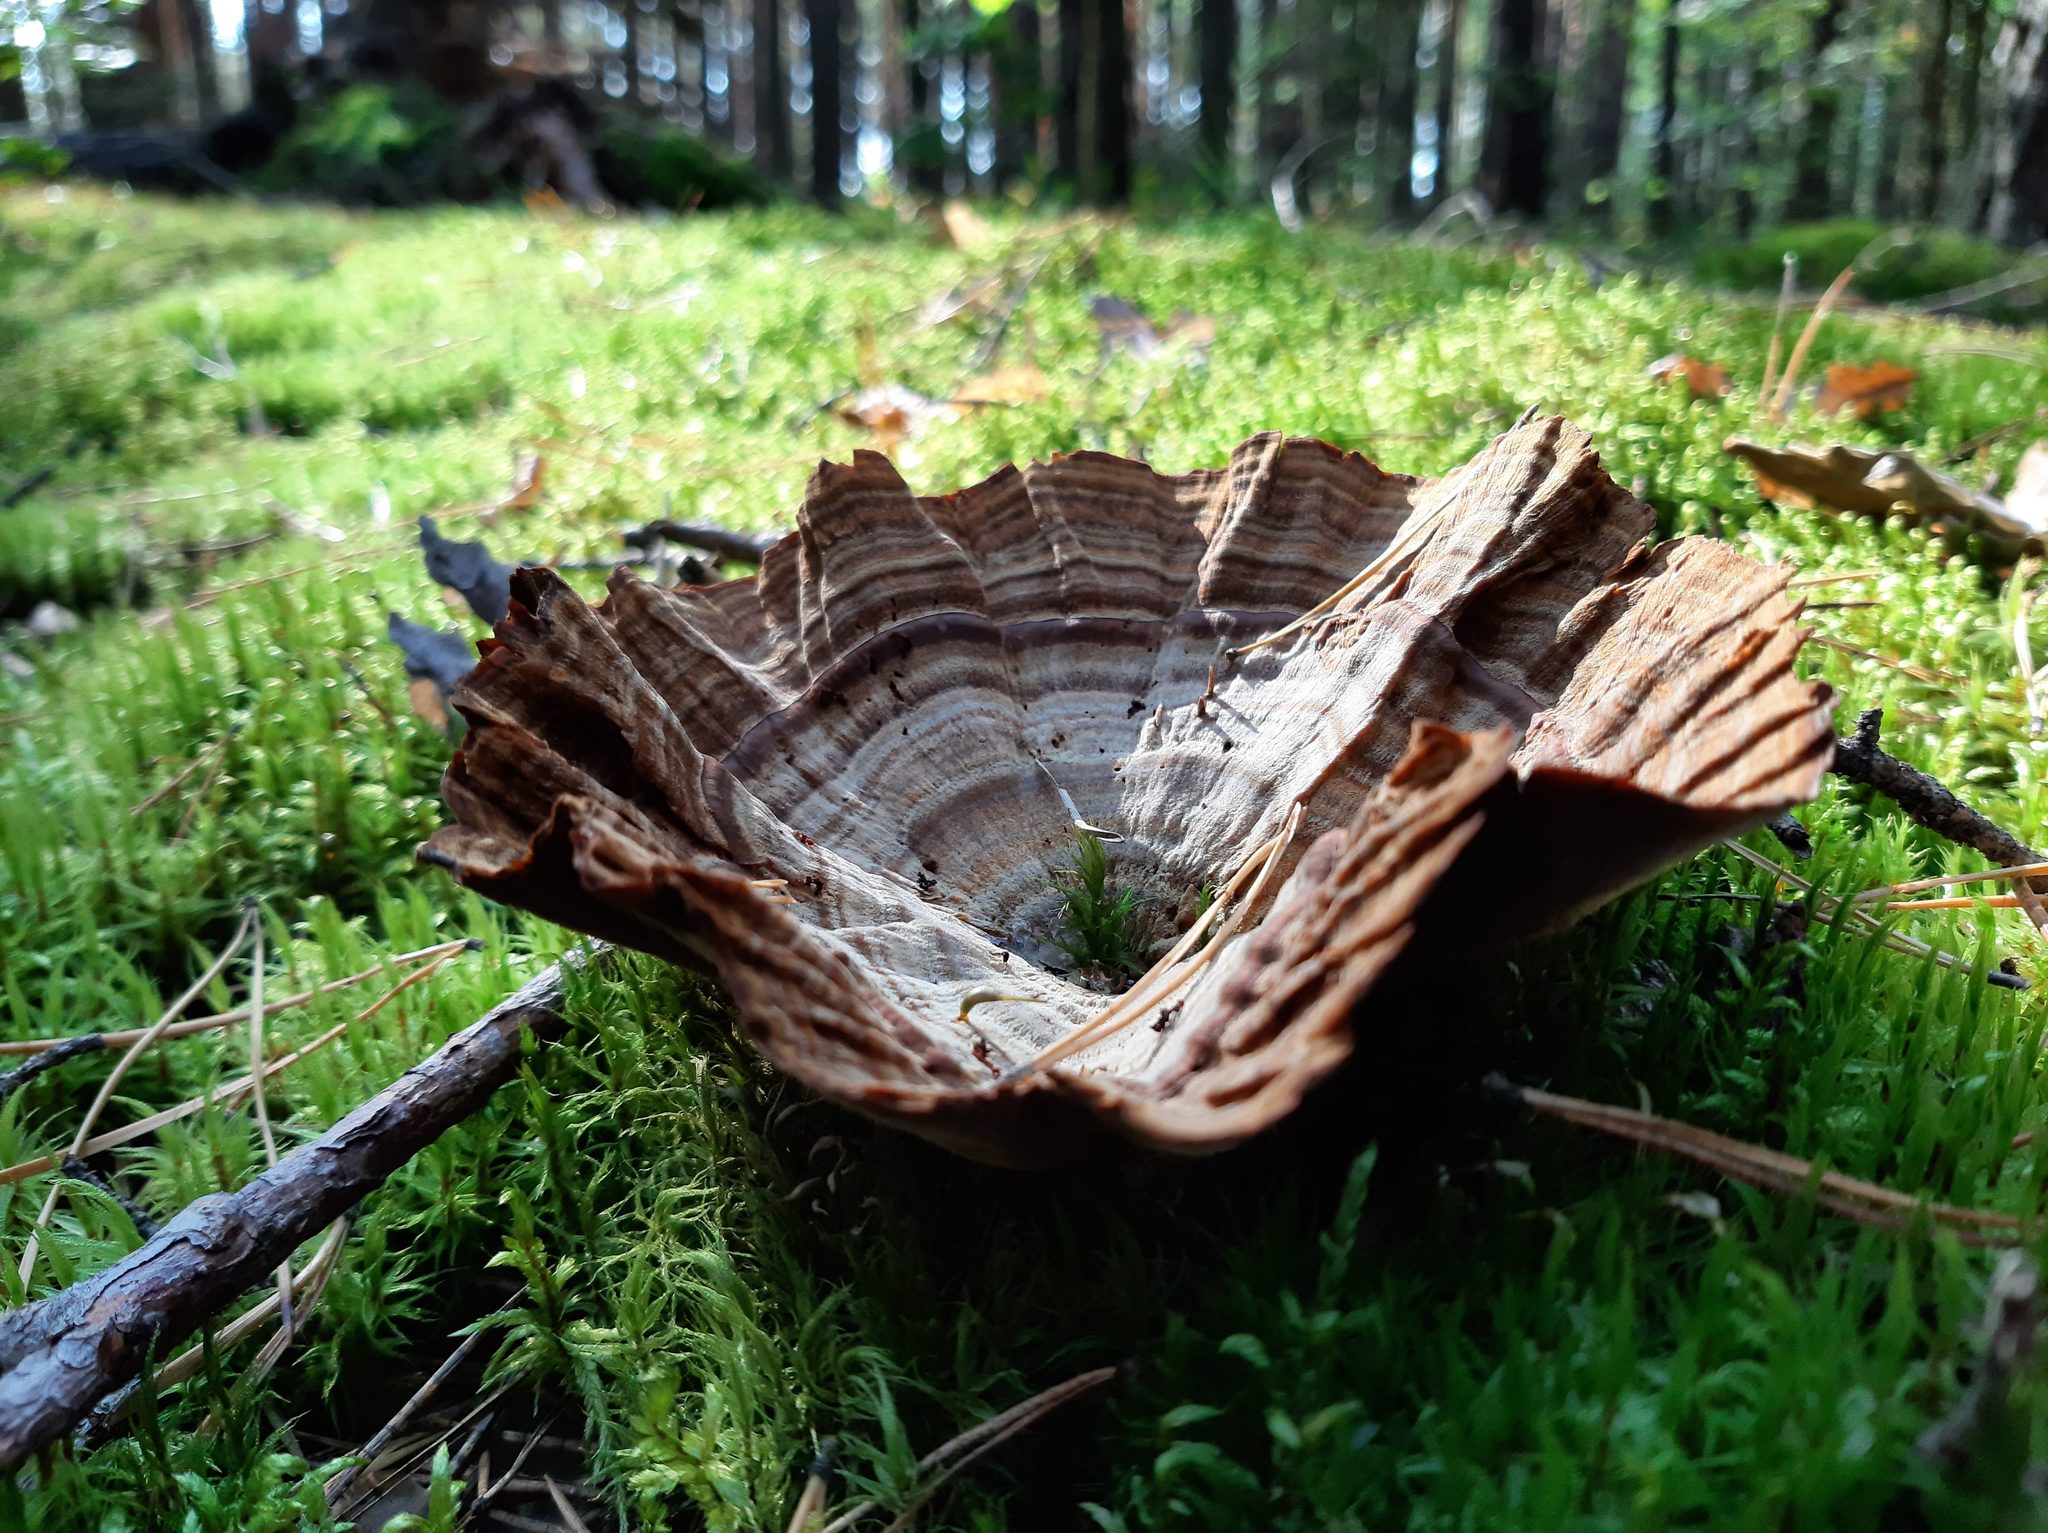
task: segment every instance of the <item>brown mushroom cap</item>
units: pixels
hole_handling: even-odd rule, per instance
[[[1429,896],[1435,937],[1481,945],[1557,925],[1708,844],[1813,797],[1831,754],[1830,694],[1792,673],[1802,634],[1782,577],[1716,542],[1685,538],[1645,550],[1653,513],[1605,475],[1584,434],[1553,418],[1520,425],[1442,480],[1394,475],[1318,441],[1257,436],[1222,469],[1175,476],[1097,452],[1011,469],[946,497],[915,497],[885,457],[818,469],[788,536],[751,580],[669,591],[620,572],[594,609],[547,569],[519,572],[511,613],[454,699],[472,727],[444,782],[454,821],[422,851],[470,886],[569,926],[718,974],[763,1055],[816,1091],[982,1159],[1028,1165],[1071,1155],[1097,1119],[1156,1147],[1194,1152],[1232,1145],[1276,1122],[1349,1054],[1358,1003],[1409,940]],[[1072,849],[1076,820],[1115,836],[1116,876],[1170,911],[1189,890],[1225,890],[1210,944],[1172,955],[1121,1001],[1062,973],[1054,872]],[[1085,1026],[1090,1044],[1055,1064],[1033,1059]]]

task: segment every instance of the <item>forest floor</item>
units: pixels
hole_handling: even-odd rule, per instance
[[[2003,954],[2048,981],[2024,917],[1983,908],[1900,915],[1897,925],[1979,966],[1948,971],[1821,920],[1797,943],[1749,943],[1788,884],[1720,850],[1556,937],[1367,1021],[1356,1072],[1263,1142],[1211,1162],[1116,1158],[1061,1175],[995,1173],[802,1098],[748,1054],[717,995],[644,960],[577,991],[572,1036],[366,1202],[275,1369],[223,1343],[189,1382],[145,1395],[106,1447],[43,1459],[0,1508],[41,1528],[325,1526],[325,1481],[483,1316],[488,1340],[405,1442],[423,1464],[454,1434],[424,1526],[456,1525],[455,1486],[539,1431],[590,1526],[782,1528],[821,1438],[837,1438],[836,1509],[864,1496],[901,1510],[928,1487],[918,1456],[1052,1383],[1108,1363],[1126,1375],[966,1469],[919,1513],[927,1528],[2014,1528],[2036,1515],[2024,1470],[2048,1451],[2048,1390],[2027,1374],[1946,1473],[1914,1451],[1977,1370],[1993,1254],[1923,1225],[1882,1232],[1482,1100],[1482,1073],[1676,1117],[1948,1203],[2039,1216],[2048,1197],[2047,1000],[1981,978]],[[288,1149],[394,1078],[568,945],[561,931],[467,895],[412,853],[437,824],[445,735],[415,710],[385,611],[482,635],[424,575],[411,519],[425,512],[506,558],[603,561],[654,515],[782,528],[814,463],[888,440],[914,488],[950,489],[1009,461],[1098,446],[1187,470],[1265,428],[1317,435],[1412,472],[1457,465],[1531,406],[1569,415],[1672,533],[1711,531],[1816,578],[1807,665],[1855,710],[1884,706],[1888,746],[2036,838],[2048,812],[2048,759],[2015,663],[2014,622],[2028,573],[1920,527],[1767,505],[1722,439],[1851,440],[2003,481],[2048,423],[2048,337],[1863,309],[1829,317],[1806,368],[1889,359],[1921,374],[1896,410],[1821,419],[1802,390],[1783,424],[1759,414],[1772,304],[1585,266],[1567,250],[1432,249],[1250,219],[1171,226],[998,218],[958,246],[927,226],[782,212],[648,224],[473,211],[377,216],[32,191],[0,196],[0,489],[52,472],[0,518],[0,617],[75,612],[77,630],[13,640],[0,681],[0,1041],[145,1025],[211,963],[251,900],[262,912],[270,1057],[355,1017],[441,941],[482,940],[271,1081],[268,1114]],[[101,1129],[195,1098],[200,1110],[98,1157],[135,1204],[159,1217],[262,1166],[260,1125],[221,1089],[249,1067],[245,1027],[167,1040],[124,1081]],[[67,1178],[24,1286],[23,1252],[53,1182],[41,1173],[0,1185],[0,1289],[10,1305],[103,1266],[141,1238],[108,1192]],[[1835,782],[1803,815],[1818,851],[1799,871],[1829,894],[1983,863]],[[39,1077],[0,1108],[0,1162],[16,1166],[68,1144],[108,1064],[86,1056]],[[819,406],[865,384],[1008,401],[863,425]],[[1106,358],[1091,295],[1212,321]],[[1347,1092],[1413,1069],[1418,1094],[1400,1122],[1360,1119]],[[1725,399],[1649,376],[1674,351],[1727,368]],[[537,504],[492,513],[528,452],[546,459]],[[529,1472],[493,1508],[564,1526]],[[219,1013],[249,993],[245,947],[198,1003]],[[290,1009],[291,993],[368,969],[372,978]]]

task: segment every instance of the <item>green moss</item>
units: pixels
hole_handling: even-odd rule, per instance
[[[1884,1235],[1560,1128],[1500,1117],[1427,1081],[1482,1071],[1660,1111],[1958,1204],[2034,1212],[2048,1168],[2040,1059],[2048,1007],[1817,925],[1803,944],[1732,953],[1771,877],[1712,852],[1563,936],[1457,974],[1410,1006],[1375,1000],[1355,1068],[1269,1138],[1212,1161],[1160,1164],[1108,1149],[1077,1171],[1033,1177],[984,1170],[801,1097],[749,1052],[717,995],[648,960],[578,981],[574,1037],[365,1202],[333,1284],[299,1346],[260,1389],[237,1386],[245,1351],[152,1404],[138,1431],[80,1460],[57,1455],[0,1515],[43,1527],[320,1527],[318,1424],[387,1417],[394,1353],[435,1363],[497,1279],[525,1294],[495,1325],[498,1371],[523,1370],[588,1440],[609,1505],[632,1527],[781,1528],[819,1437],[839,1437],[845,1496],[907,1504],[921,1452],[1081,1368],[1135,1359],[1129,1379],[990,1455],[920,1515],[929,1527],[1530,1528],[2021,1526],[2028,1511],[2008,1452],[1948,1489],[1912,1450],[1973,1369],[1989,1257],[1937,1234]],[[881,218],[833,221],[789,207],[642,224],[454,210],[369,216],[36,190],[0,194],[0,279],[16,344],[0,361],[0,486],[48,463],[55,477],[0,520],[0,601],[118,599],[139,567],[149,602],[249,582],[166,621],[111,603],[0,681],[0,1037],[147,1022],[256,896],[269,923],[273,995],[454,934],[487,944],[280,1078],[271,1106],[288,1144],[335,1120],[561,949],[560,932],[466,896],[410,852],[436,823],[446,740],[411,712],[382,611],[455,622],[421,575],[409,518],[501,494],[523,449],[548,455],[544,504],[486,529],[501,556],[602,557],[621,528],[663,508],[758,529],[784,524],[814,463],[872,443],[817,406],[874,370],[934,396],[950,395],[992,320],[914,321],[917,308],[991,268]],[[1533,402],[1571,415],[1674,533],[1714,530],[1805,572],[1878,570],[1816,599],[1877,602],[1810,614],[1828,636],[1965,678],[1940,685],[1830,649],[1807,659],[1854,706],[1887,706],[1889,742],[2019,828],[2048,822],[2048,754],[2029,728],[2009,639],[2020,592],[1919,529],[1766,506],[1719,444],[1754,422],[1771,306],[1628,277],[1593,288],[1566,252],[1436,251],[1247,219],[1066,228],[995,215],[999,248],[1047,254],[1001,357],[1046,371],[1049,400],[942,420],[898,452],[916,489],[943,491],[1012,458],[1104,447],[1191,469],[1266,427],[1318,434],[1416,473],[1458,464]],[[2048,407],[2048,375],[1961,327],[1865,311],[1831,318],[1808,366],[1884,354],[1923,370],[1907,409],[1874,421],[1788,424],[1937,458]],[[1829,891],[1974,864],[1858,792],[1834,788],[1806,814]],[[218,1108],[108,1158],[125,1186],[165,1213],[261,1164],[253,1125]],[[1207,357],[1101,360],[1088,294],[1219,319]],[[125,1083],[116,1114],[136,1117],[239,1074],[247,1040],[237,1032],[168,1046]],[[0,1107],[0,1160],[38,1156],[73,1128],[104,1063],[75,1060]],[[75,1186],[61,1198],[36,1288],[103,1266],[136,1239],[110,1202]],[[2027,946],[2016,915],[1905,916],[1916,932],[1979,961]],[[1702,403],[1644,373],[1678,349],[1728,366],[1737,392]],[[47,1181],[0,1189],[0,1282],[9,1281]],[[279,526],[277,506],[344,539],[293,531],[204,570],[176,551]],[[273,1019],[280,1047],[348,1019],[368,990]],[[2030,1377],[2002,1434],[2048,1458],[2048,1406]],[[2032,433],[2023,426],[1972,452],[1962,473],[2007,478]],[[1998,347],[2048,358],[2035,332]],[[1097,911],[1118,905],[1105,857]],[[205,1004],[242,994],[239,966]]]

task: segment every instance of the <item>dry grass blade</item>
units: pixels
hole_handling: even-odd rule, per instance
[[[91,1130],[121,1082],[143,1053],[160,1040],[175,1019],[214,981],[247,942],[255,926],[257,918],[253,904],[245,907],[241,920],[227,945],[202,974],[160,1017],[156,1023],[142,1033],[115,1064],[89,1106],[73,1138],[68,1154],[81,1157],[90,1154]],[[30,1233],[17,1271],[24,1291],[30,1285],[39,1251],[39,1235],[52,1217],[63,1186],[61,1180],[52,1184]]]
[[[1807,643],[1869,661],[1900,672],[1914,679],[1932,685],[1967,686],[1968,679],[1953,672],[1920,665],[1823,635],[1808,636]]]
[[[353,1455],[364,1460],[363,1464],[344,1471],[329,1482],[325,1492],[329,1508],[339,1508],[358,1477],[371,1467],[379,1454],[388,1446],[481,1343],[487,1332],[479,1326],[472,1329],[383,1426]],[[499,1305],[494,1314],[502,1312],[522,1295],[514,1294]]]
[[[1724,1175],[1785,1196],[1811,1196],[1816,1203],[1857,1222],[1897,1231],[1908,1230],[1922,1218],[1953,1230],[1968,1244],[2013,1244],[2029,1226],[2017,1216],[1973,1210],[1915,1198],[1878,1184],[1819,1169],[1813,1162],[1645,1112],[1512,1085],[1495,1077],[1498,1088],[1532,1111],[1622,1138],[1641,1146],[1703,1165]]]
[[[1817,917],[1831,922],[1846,918],[1892,951],[1934,962],[1937,966],[1961,972],[1971,972],[1975,965],[1907,934],[1890,929],[1870,913],[1839,899],[1824,897],[1817,902]],[[1774,874],[1782,882],[1803,892],[1812,892],[1814,886],[1788,868],[1735,841],[1723,841],[1723,846],[1743,859]],[[2024,979],[1994,970],[1984,976],[1987,983],[2006,988],[2027,989]]]
[[[345,1241],[348,1220],[339,1220],[332,1224],[313,1255],[294,1277],[294,1298],[302,1315],[309,1312],[317,1302],[337,1264]],[[250,1337],[284,1311],[281,1293],[276,1291],[214,1333],[211,1344],[218,1349],[231,1347]],[[161,1390],[195,1377],[203,1363],[205,1348],[197,1345],[174,1357],[151,1376],[152,1387]],[[266,1345],[265,1352],[284,1334],[281,1330]]]
[[[1887,902],[1884,908],[1895,911],[1940,910],[1982,908],[1995,909],[2026,909],[2025,902],[2017,895],[1966,895],[1917,900],[1900,900]]]
[[[551,1476],[544,1476],[544,1482],[555,1509],[570,1533],[588,1533],[587,1525],[575,1510],[559,1486]]]
[[[1857,273],[1857,262],[1853,261],[1835,279],[1821,297],[1794,347],[1783,376],[1771,401],[1769,413],[1775,418],[1782,419],[1795,389],[1799,374],[1821,326]]]
[[[204,769],[208,770],[223,756],[237,733],[237,729],[231,729],[193,758],[168,781],[130,809],[130,818],[139,817],[171,796],[196,773]]]
[[[253,930],[248,1035],[249,1076],[252,1082],[255,1113],[268,1167],[275,1167],[279,1159],[275,1134],[271,1123],[264,1081],[265,1053],[263,1002],[266,960],[262,921],[259,913]],[[281,1320],[280,1337],[287,1346],[294,1329],[292,1303],[293,1277],[288,1257],[277,1270]]]
[[[1998,881],[2015,878],[2048,876],[2048,861],[1982,870],[1966,874],[1942,875],[1871,888],[1850,896],[1849,904],[1856,905],[1913,894],[1925,890],[1973,882]]]
[[[1783,258],[1781,287],[1758,402],[1759,412],[1768,408],[1773,386],[1783,354],[1784,329],[1797,279],[1798,261],[1796,254],[1788,251]]]
[[[1871,568],[1796,577],[1787,582],[1787,589],[1796,591],[1880,578],[1885,574],[1884,570]]]
[[[401,965],[445,958],[478,946],[474,939],[459,939],[393,956],[377,966],[270,1001],[266,1012],[270,1016],[301,1007],[317,997],[353,987]],[[145,1028],[90,1035],[74,1035],[0,1041],[0,1057],[40,1054],[58,1048],[74,1046],[79,1038],[96,1035],[102,1048],[128,1047],[150,1030]],[[162,1031],[161,1040],[175,1039],[228,1027],[247,1020],[251,1012],[246,1006],[221,1013],[180,1020]]]
[[[1044,1391],[954,1437],[918,1461],[918,1473],[937,1475],[888,1526],[892,1530],[906,1528],[915,1512],[954,1475],[990,1451],[1063,1406],[1115,1380],[1123,1370],[1113,1365],[1087,1371]],[[844,1533],[876,1510],[875,1502],[862,1502],[826,1524],[820,1533]]]
[[[87,1158],[147,1136],[165,1125],[194,1115],[210,1105],[235,1107],[254,1086],[250,1077],[242,1077],[177,1105],[95,1137],[71,1153]],[[353,1025],[370,1018],[406,990],[432,976],[468,947],[465,943],[443,957],[414,971],[360,1012],[298,1048],[265,1065],[261,1077],[266,1081],[339,1039]],[[63,1154],[41,1157],[0,1170],[0,1186],[11,1185],[61,1165]]]

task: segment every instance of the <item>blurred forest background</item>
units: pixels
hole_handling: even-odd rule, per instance
[[[548,189],[572,202],[710,207],[790,192],[830,206],[858,197],[1013,196],[1180,209],[1272,201],[1284,220],[1333,214],[1393,228],[1456,218],[1541,220],[1605,238],[1747,238],[1786,222],[1912,222],[2026,247],[2048,238],[2048,0],[743,0],[78,0],[0,0],[0,117],[13,161],[180,189],[236,185],[388,203]]]

